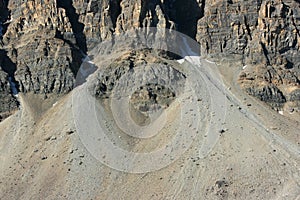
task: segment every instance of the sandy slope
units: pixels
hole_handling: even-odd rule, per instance
[[[34,107],[23,101],[24,98],[20,95],[22,109],[12,116],[4,121],[0,125],[0,199],[300,199],[300,187],[299,122],[288,119],[271,110],[267,106],[244,94],[234,84],[234,77],[230,76],[232,68],[226,68],[222,73],[225,83],[220,90],[226,93],[226,117],[222,127],[226,130],[223,134],[218,132],[219,138],[209,155],[204,158],[199,158],[199,152],[203,137],[196,137],[191,146],[178,160],[166,167],[157,171],[141,174],[132,174],[114,170],[100,163],[86,150],[76,132],[72,112],[72,98],[71,94],[63,98],[55,105],[34,120]],[[209,62],[202,61],[204,65],[210,66],[214,75],[218,66]],[[81,90],[79,86],[75,91]]]

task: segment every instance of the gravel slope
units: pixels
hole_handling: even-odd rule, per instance
[[[225,84],[220,85],[219,92],[226,93],[226,116],[223,125],[224,132],[218,134],[218,141],[206,157],[200,159],[199,152],[204,137],[196,137],[188,150],[175,161],[166,167],[156,171],[142,174],[133,174],[117,171],[102,164],[92,156],[83,145],[76,130],[72,113],[72,98],[71,94],[59,100],[57,104],[46,111],[37,119],[33,120],[34,107],[30,106],[21,99],[22,109],[12,116],[0,123],[0,172],[0,199],[296,199],[300,198],[299,153],[299,123],[291,119],[285,118],[262,104],[240,92],[232,82],[234,77],[230,77],[228,72],[222,72]],[[210,62],[201,61],[202,65],[209,66],[212,71],[207,74],[217,75],[218,66]],[[81,92],[82,87],[78,87],[73,92]],[[142,150],[141,146],[136,150]],[[147,145],[152,146],[156,143]]]

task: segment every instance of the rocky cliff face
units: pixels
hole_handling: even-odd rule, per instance
[[[13,111],[17,109],[18,103],[15,98],[11,95],[11,91],[8,80],[8,76],[5,72],[1,71],[0,72],[0,112],[0,122],[11,114],[12,114]]]
[[[264,1],[260,0],[256,1],[218,1],[212,0],[206,2],[204,17],[198,21],[198,28],[197,39],[201,46],[201,51],[203,55],[212,55],[220,59],[229,55],[241,60],[245,68],[240,75],[239,81],[241,85],[249,94],[253,95],[277,108],[282,106],[287,102],[291,105],[296,105],[300,98],[297,94],[299,94],[300,72],[300,58],[299,54],[300,48],[300,6],[299,1]]]
[[[112,39],[115,34],[119,34],[133,28],[144,27],[156,27],[176,29],[194,38],[200,43],[202,55],[209,55],[218,58],[232,56],[241,61],[244,65],[251,66],[241,73],[239,81],[242,87],[250,94],[279,107],[288,102],[296,103],[300,98],[299,94],[300,40],[300,5],[299,1],[286,0],[282,1],[278,0],[271,1],[263,0],[252,1],[220,0],[131,0],[127,1],[121,0],[45,0],[41,1],[35,0],[18,1],[14,0],[0,0],[1,41],[0,48],[8,53],[4,54],[15,64],[16,68],[13,74],[21,92],[30,92],[46,94],[51,93],[67,93],[73,88],[76,73],[84,56],[97,42]],[[2,69],[6,67],[6,62],[2,62]]]

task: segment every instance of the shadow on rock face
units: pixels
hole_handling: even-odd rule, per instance
[[[17,95],[19,90],[19,85],[17,81],[15,79],[15,73],[17,69],[16,65],[10,58],[7,54],[7,52],[3,50],[0,50],[0,64],[1,68],[4,72],[8,74],[8,80],[10,84],[12,93],[13,95]]]
[[[7,52],[8,51],[0,50],[0,63],[1,69],[5,72],[10,76],[13,77],[15,72],[17,68],[16,69],[16,64],[8,57]]]
[[[87,53],[87,49],[86,38],[83,32],[84,30],[84,24],[80,22],[79,21],[79,16],[76,12],[76,9],[74,8],[72,0],[59,0],[61,1],[57,1],[58,7],[65,9],[67,15],[70,21],[72,28],[72,30],[75,36],[77,45],[81,50],[85,55]]]
[[[194,39],[195,39],[197,32],[197,26],[198,20],[204,16],[205,1],[199,1],[193,0],[189,1],[183,0],[175,0],[177,1],[165,0],[163,4],[165,12],[167,13],[171,21],[173,21],[176,23],[178,31],[187,35]]]
[[[7,22],[10,18],[11,13],[10,10],[8,8],[9,0],[0,0],[0,23],[1,21],[0,28],[0,39],[2,39],[2,36],[6,33],[9,23],[4,23]]]

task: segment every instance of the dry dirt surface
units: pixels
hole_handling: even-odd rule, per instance
[[[139,164],[128,163],[131,159],[127,159],[126,167],[121,161],[117,167],[108,162],[101,161],[102,152],[98,152],[98,158],[91,150],[96,147],[87,146],[77,124],[78,116],[88,124],[92,116],[85,116],[89,108],[85,106],[87,101],[94,101],[89,96],[86,86],[93,77],[64,97],[46,102],[45,108],[43,112],[34,105],[43,101],[23,94],[18,95],[22,107],[16,113],[0,123],[0,199],[131,199],[275,199],[300,199],[300,126],[298,117],[290,117],[286,112],[282,116],[264,104],[244,94],[235,83],[240,68],[227,66],[226,62],[216,64],[210,61],[193,57],[185,57],[186,61],[196,59],[197,65],[206,71],[202,78],[206,83],[206,90],[202,91],[201,98],[189,104],[188,110],[195,110],[200,109],[199,122],[197,126],[201,127],[187,148],[175,159],[165,158],[173,161],[161,168],[157,163],[148,164],[159,168],[155,170],[145,167],[150,171],[143,173]],[[108,136],[115,144],[133,151],[147,152],[157,146],[163,146],[172,136],[178,126],[178,102],[174,101],[165,111],[167,116],[166,120],[167,128],[161,129],[162,135],[147,141],[147,138],[136,140],[122,132],[118,126],[111,121],[114,111],[106,109],[105,104],[97,104],[95,117],[99,120],[107,120],[109,128],[120,134]],[[184,100],[190,94],[185,90],[180,98]],[[93,132],[92,127],[85,134]],[[192,118],[186,118],[188,124]],[[123,117],[127,112],[120,112]],[[155,125],[152,129],[160,129]],[[75,105],[77,112],[73,113]]]

